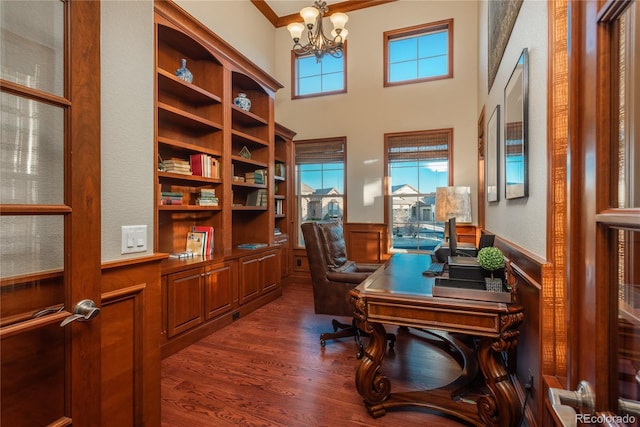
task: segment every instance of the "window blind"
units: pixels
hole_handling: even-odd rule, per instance
[[[433,131],[417,133],[390,135],[387,137],[388,147],[387,157],[389,162],[425,160],[447,160],[449,156],[451,141],[452,129]]]
[[[295,145],[295,160],[296,164],[308,164],[327,163],[344,162],[345,153],[344,148],[344,138],[338,139],[329,139],[310,142],[297,142]]]

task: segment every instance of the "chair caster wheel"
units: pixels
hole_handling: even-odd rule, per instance
[[[324,340],[320,340],[320,343],[321,347],[325,347],[326,343],[326,341]]]
[[[359,346],[359,349],[356,355],[356,357],[359,361],[360,358],[361,360],[364,355],[364,350],[363,346]]]

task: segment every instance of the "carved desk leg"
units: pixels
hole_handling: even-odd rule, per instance
[[[478,401],[478,413],[485,426],[517,426],[520,421],[521,409],[520,402],[513,384],[501,358],[501,352],[515,349],[518,333],[517,329],[524,317],[521,311],[502,316],[500,320],[501,324],[501,335],[498,339],[486,338],[482,339],[478,348],[478,354],[479,364],[486,383],[490,391],[490,395],[484,396]]]
[[[390,394],[391,390],[390,382],[387,377],[381,374],[380,370],[387,343],[386,332],[382,324],[376,323],[369,323],[366,319],[366,314],[364,311],[364,304],[359,298],[351,298],[356,309],[355,316],[357,325],[363,331],[367,332],[370,336],[369,344],[365,350],[361,363],[356,372],[356,386],[359,393],[364,399],[369,413],[374,417],[379,417],[385,414],[385,410],[383,406],[379,405],[387,399]]]

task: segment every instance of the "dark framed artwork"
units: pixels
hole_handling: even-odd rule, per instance
[[[489,0],[488,5],[488,91],[490,91],[494,82],[498,69],[517,17],[522,4],[524,0]]]
[[[514,199],[528,196],[528,90],[528,49],[524,48],[504,89],[504,146],[503,150],[504,166],[505,199]]]
[[[486,170],[486,190],[488,202],[495,202],[499,201],[499,161],[500,139],[500,105],[497,105],[494,110],[487,124],[487,139]]]

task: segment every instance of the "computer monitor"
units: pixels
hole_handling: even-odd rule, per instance
[[[458,256],[457,249],[457,241],[456,224],[456,220],[455,216],[448,219],[449,237],[449,256]]]
[[[483,231],[481,234],[479,242],[478,249],[479,250],[485,247],[492,247],[494,244],[495,239],[495,235],[486,233]]]

